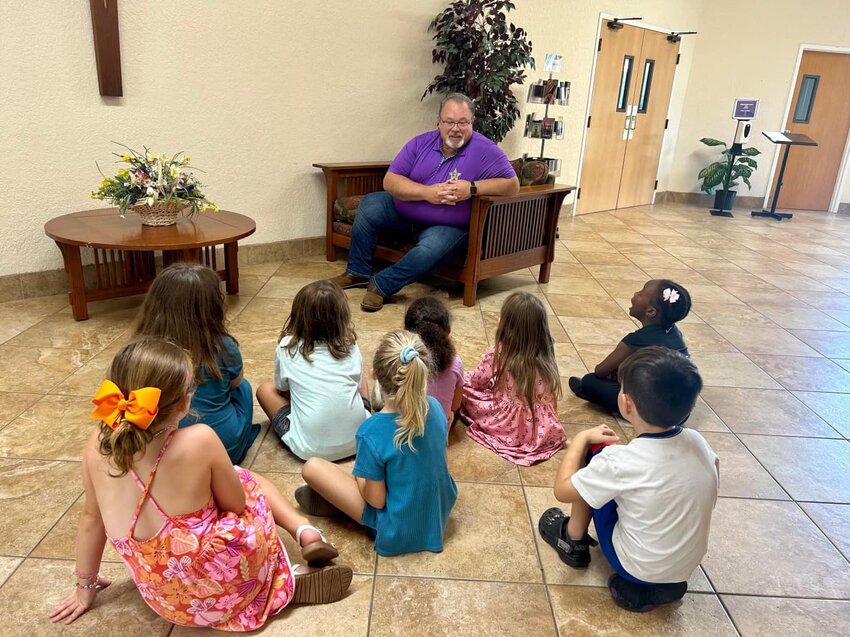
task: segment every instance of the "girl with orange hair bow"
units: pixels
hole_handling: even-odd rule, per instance
[[[242,632],[260,628],[269,617],[293,603],[324,603],[339,600],[351,583],[352,571],[349,567],[292,565],[275,528],[282,525],[302,546],[302,556],[307,563],[325,564],[337,555],[336,549],[265,478],[232,465],[224,446],[211,428],[202,425],[179,429],[177,425],[189,410],[194,384],[194,369],[189,355],[172,341],[144,336],[121,349],[113,359],[108,376],[93,398],[93,418],[102,423],[92,434],[83,453],[83,478],[86,496],[76,541],[76,588],[50,612],[51,621],[71,623],[91,606],[97,592],[112,583],[97,574],[107,538],[127,566],[145,602],[161,617],[176,624]]]

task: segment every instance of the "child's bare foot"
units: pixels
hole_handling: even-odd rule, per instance
[[[295,566],[295,589],[291,604],[322,604],[335,602],[343,597],[351,584],[353,574],[352,569],[346,566],[335,565],[317,568],[300,564]]]
[[[321,564],[326,563],[338,556],[338,552],[334,545],[325,538],[320,529],[311,525],[304,525],[298,527],[295,534],[296,541],[301,548],[302,558],[309,564]]]

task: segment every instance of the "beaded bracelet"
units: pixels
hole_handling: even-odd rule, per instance
[[[76,587],[77,589],[86,590],[94,589],[99,587],[99,580],[95,580],[95,581],[88,584],[82,584],[77,581]]]

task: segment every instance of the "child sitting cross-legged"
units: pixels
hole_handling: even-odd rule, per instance
[[[581,377],[571,377],[568,384],[571,391],[578,397],[601,406],[611,413],[618,413],[618,396],[621,387],[617,377],[617,370],[621,363],[638,349],[650,346],[662,346],[679,352],[688,357],[688,350],[682,333],[675,324],[685,318],[690,313],[691,301],[689,293],[684,287],[670,280],[649,280],[640,291],[634,292],[629,310],[629,315],[641,322],[641,328],[626,335],[611,353],[595,367],[594,372]]]
[[[361,424],[356,435],[357,447],[353,475],[341,467],[318,457],[310,458],[301,471],[306,484],[295,491],[295,498],[307,514],[322,516],[345,515],[360,523],[375,536],[375,551],[383,557],[421,551],[442,552],[447,520],[457,497],[457,488],[448,470],[446,453],[447,419],[437,399],[426,395],[430,364],[429,352],[418,336],[406,331],[394,331],[385,335],[377,347],[373,361],[373,375],[380,385],[384,400],[383,409]]]
[[[51,611],[51,621],[70,624],[91,606],[97,592],[112,583],[98,574],[105,543],[108,539],[129,570],[142,598],[156,614],[174,624],[239,632],[255,630],[289,604],[332,602],[342,598],[353,577],[350,567],[292,565],[278,535],[277,525],[284,527],[302,547],[302,557],[309,563],[325,563],[338,555],[336,549],[281,494],[272,483],[258,475],[232,465],[221,439],[205,424],[179,429],[178,424],[190,409],[196,365],[180,346],[166,339],[143,337],[123,347],[114,357],[107,376],[94,397],[92,418],[99,421],[83,451],[82,474],[86,497],[76,539],[76,587]]]
[[[680,425],[690,413],[702,386],[700,375],[690,359],[665,347],[646,347],[632,355],[618,368],[622,387],[618,400],[620,412],[633,426],[636,437],[626,445],[613,445],[619,438],[605,425],[583,431],[573,438],[557,474],[553,492],[559,501],[571,504],[571,516],[566,516],[560,508],[548,508],[537,525],[542,538],[556,550],[561,560],[571,567],[587,567],[591,561],[590,547],[597,544],[586,532],[592,519],[603,554],[614,571],[607,585],[616,603],[629,611],[648,611],[656,605],[675,601],[685,596],[687,581],[706,553],[711,516],[716,501],[719,479],[719,458],[700,434]]]

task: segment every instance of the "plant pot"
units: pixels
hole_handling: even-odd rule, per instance
[[[132,210],[140,214],[142,226],[167,226],[176,224],[178,218],[187,206],[182,204],[155,202],[153,206],[149,206],[145,204],[133,206]]]
[[[714,204],[714,208],[718,210],[732,210],[737,196],[737,192],[733,190],[725,191],[726,196],[724,199],[724,190],[720,189],[715,192]]]

